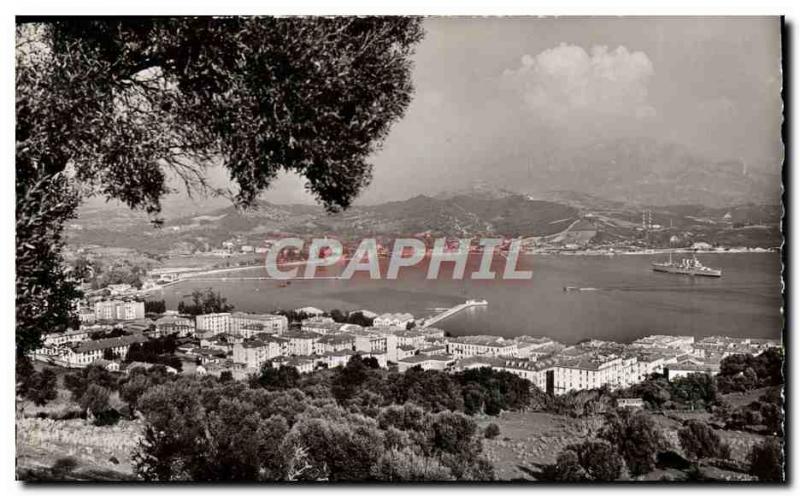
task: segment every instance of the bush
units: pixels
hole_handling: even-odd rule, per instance
[[[622,458],[613,446],[605,441],[587,441],[583,443],[568,446],[561,452],[555,465],[550,470],[552,480],[559,481],[614,481],[620,478],[623,466]]]
[[[762,481],[776,482],[780,482],[784,481],[784,456],[782,442],[776,438],[771,437],[766,439],[761,443],[754,446],[748,456],[748,461],[750,465],[749,473],[757,477]]]
[[[57,477],[61,477],[72,472],[77,468],[78,464],[77,460],[72,457],[62,457],[55,461],[51,468],[53,475]]]
[[[625,461],[631,474],[637,476],[649,472],[655,468],[657,454],[668,446],[663,434],[648,415],[640,411],[621,410],[607,416],[605,424],[600,432],[599,437],[607,441],[615,447]]]
[[[489,423],[486,427],[484,431],[484,437],[488,439],[492,439],[496,437],[500,434],[500,429],[498,425],[494,423]]]
[[[681,446],[688,455],[697,459],[704,458],[730,458],[730,447],[722,442],[719,435],[706,423],[701,421],[691,420],[686,422],[682,428],[678,431],[678,435]]]
[[[57,397],[57,376],[51,369],[47,368],[40,372],[33,372],[25,382],[25,397],[38,406],[42,406],[46,404]]]
[[[90,384],[80,400],[80,407],[86,412],[96,416],[108,410],[110,392],[107,388],[94,384]]]

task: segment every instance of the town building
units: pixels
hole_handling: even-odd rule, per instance
[[[280,356],[271,360],[272,366],[280,368],[285,367],[290,367],[295,369],[299,373],[310,373],[315,369],[316,359],[309,356]]]
[[[149,340],[145,337],[140,335],[134,336],[125,336],[96,340],[89,340],[78,343],[62,346],[58,348],[58,359],[56,362],[68,367],[77,368],[82,368],[87,366],[99,359],[103,359],[105,353],[109,351],[115,355],[118,359],[124,360],[127,356],[128,351],[131,345],[135,343],[143,343]]]
[[[288,354],[298,356],[306,356],[314,353],[314,344],[322,335],[315,333],[298,331],[300,332],[291,332],[285,333],[282,337],[288,339]]]
[[[301,320],[301,330],[304,332],[314,332],[323,335],[331,334],[339,332],[343,325],[335,322],[332,318],[317,316]]]
[[[185,337],[193,335],[195,330],[195,324],[193,320],[175,315],[167,315],[155,321],[156,330],[154,335],[158,337],[176,334],[179,337]]]
[[[483,335],[478,335],[474,336],[464,336],[447,339],[447,352],[457,358],[465,358],[471,356],[480,355],[516,357],[518,354],[518,347],[516,342],[510,340],[506,340],[500,337]]]
[[[314,342],[313,348],[316,355],[322,355],[329,352],[336,352],[346,350],[353,351],[355,344],[355,336],[348,334],[330,334],[328,335],[323,335]]]
[[[126,300],[103,300],[95,303],[95,316],[96,320],[103,320],[107,321],[114,320],[136,320],[145,318],[144,302],[140,301]]]
[[[390,332],[373,332],[366,330],[362,332],[354,334],[355,338],[354,349],[363,353],[378,353],[376,352],[386,353],[388,361],[398,362],[397,346],[397,337]]]
[[[233,350],[233,362],[239,364],[243,364],[248,368],[259,369],[268,361],[276,357],[288,354],[288,340],[284,338],[268,335],[263,335],[259,338],[234,345]]]
[[[402,373],[406,372],[408,369],[419,366],[424,370],[437,370],[444,371],[456,361],[452,356],[446,355],[415,355],[397,361],[398,371]]]
[[[89,339],[90,331],[84,327],[79,329],[69,329],[62,333],[52,333],[44,334],[42,342],[44,346],[57,346],[72,343],[78,343]]]
[[[409,324],[414,322],[414,316],[409,313],[384,313],[374,318],[373,325],[376,327],[397,327],[406,328]]]
[[[212,313],[209,314],[196,315],[196,331],[203,331],[213,334],[229,333],[231,325],[231,313]]]
[[[230,313],[228,333],[240,333],[246,327],[252,330],[260,326],[261,332],[280,335],[288,330],[288,318],[282,315],[264,314],[251,314],[240,312]]]

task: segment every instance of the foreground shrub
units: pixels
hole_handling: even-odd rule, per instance
[[[697,459],[704,458],[730,458],[730,447],[721,441],[720,436],[706,423],[701,421],[691,420],[686,422],[682,428],[678,430],[678,435],[681,446],[688,455]]]
[[[500,434],[500,429],[498,425],[494,423],[489,423],[486,427],[484,431],[484,436],[488,439],[492,439],[496,437]]]
[[[749,473],[757,477],[762,481],[779,482],[784,481],[784,456],[782,443],[777,438],[769,437],[761,443],[754,446],[748,456],[748,461],[750,465]]]
[[[663,434],[657,427],[652,419],[646,413],[639,411],[621,410],[607,416],[606,421],[600,432],[599,437],[609,442],[619,453],[625,461],[631,474],[637,476],[649,472],[655,468],[657,454],[668,446]]]

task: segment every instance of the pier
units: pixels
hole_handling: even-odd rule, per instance
[[[488,302],[485,300],[467,300],[466,302],[448,309],[424,321],[421,327],[426,328],[431,326],[459,312],[468,308],[480,306],[487,306]]]

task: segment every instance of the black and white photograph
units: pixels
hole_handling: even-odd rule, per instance
[[[787,230],[787,42],[792,20],[780,15],[494,15],[412,15],[14,15],[14,124],[15,248],[14,274],[15,322],[14,479],[27,487],[41,482],[381,484],[431,483],[783,485],[792,478],[788,466]]]

